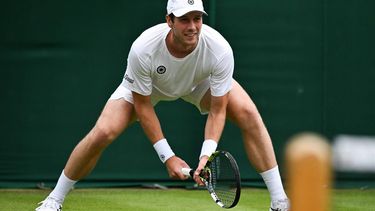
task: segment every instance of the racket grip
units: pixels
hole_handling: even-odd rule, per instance
[[[184,175],[188,176],[193,177],[194,171],[193,169],[187,168],[182,168],[181,171]]]

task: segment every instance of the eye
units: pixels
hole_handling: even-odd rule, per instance
[[[182,22],[187,22],[188,20],[188,18],[186,17],[181,17],[180,20]]]
[[[199,17],[195,17],[194,20],[196,21],[200,21],[202,18],[200,15]]]
[[[200,15],[196,16],[194,18],[195,21],[200,21],[203,17]]]

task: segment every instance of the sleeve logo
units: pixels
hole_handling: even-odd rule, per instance
[[[134,79],[132,79],[126,74],[125,73],[124,79],[130,83],[133,84],[134,83]]]

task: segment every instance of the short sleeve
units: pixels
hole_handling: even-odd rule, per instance
[[[224,95],[231,90],[232,86],[232,82],[234,67],[234,59],[232,50],[228,50],[218,61],[218,62],[214,67],[211,73],[210,81],[210,85],[211,93],[214,96],[222,96]]]
[[[123,85],[130,90],[142,95],[146,96],[151,95],[152,91],[152,83],[151,74],[149,66],[149,61],[148,63],[147,58],[142,58],[138,55],[137,55],[136,51],[132,48],[129,53],[127,61],[127,66],[123,81]]]

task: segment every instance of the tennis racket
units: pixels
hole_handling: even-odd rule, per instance
[[[237,205],[240,198],[241,188],[240,178],[240,174],[238,166],[233,156],[229,152],[223,151],[216,151],[210,156],[206,165],[200,174],[201,179],[204,183],[212,198],[220,207],[225,208],[232,208]],[[181,170],[184,175],[193,177],[194,170],[189,168],[182,168]]]

